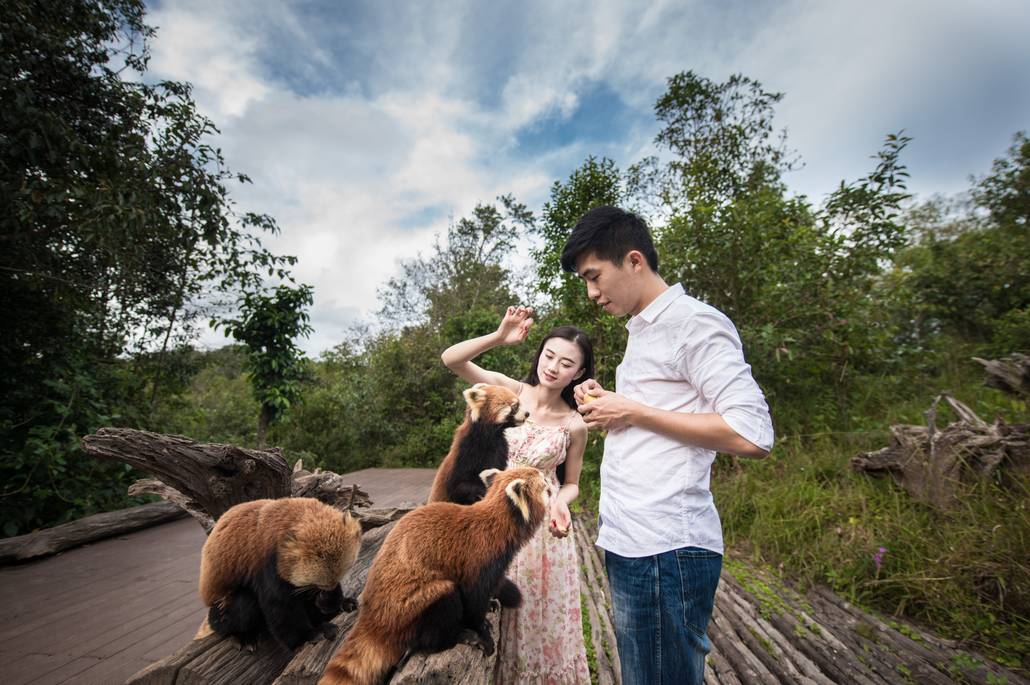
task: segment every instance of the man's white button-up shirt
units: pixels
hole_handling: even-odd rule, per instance
[[[767,404],[744,359],[741,342],[733,323],[720,311],[688,295],[679,283],[670,287],[627,323],[629,336],[624,358],[616,373],[616,392],[650,407],[681,413],[717,413],[741,436],[766,451],[773,447],[773,428]],[[643,557],[693,545],[723,554],[722,526],[710,491],[710,473],[716,452],[683,443],[641,428],[630,426],[607,434],[601,470],[600,527],[597,545],[624,557]]]

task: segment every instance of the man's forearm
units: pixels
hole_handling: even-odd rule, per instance
[[[739,435],[720,415],[713,413],[705,413],[699,414],[672,412],[641,405],[628,418],[632,425],[646,429],[681,442],[706,449],[753,458],[764,458],[768,452]]]

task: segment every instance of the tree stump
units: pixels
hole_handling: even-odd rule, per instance
[[[1025,473],[1030,472],[1030,426],[1023,424],[1005,424],[1000,417],[992,424],[987,424],[970,408],[946,393],[941,393],[926,413],[927,426],[901,425],[890,426],[894,439],[891,445],[878,451],[861,453],[851,459],[852,469],[873,475],[890,475],[914,498],[942,510],[951,508],[964,485],[998,476],[1001,466]],[[950,406],[959,419],[942,430],[937,428],[937,408],[942,399]]]
[[[1019,353],[1014,353],[998,360],[986,360],[976,357],[972,358],[982,365],[987,375],[985,385],[1024,399],[1030,399],[1030,356]]]

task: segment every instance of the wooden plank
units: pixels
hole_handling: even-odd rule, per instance
[[[41,653],[31,653],[9,665],[5,664],[2,675],[4,685],[26,685],[39,682],[62,682],[53,680],[42,681],[48,674],[63,668],[81,658],[64,653],[59,654]],[[89,663],[81,667],[86,668]]]
[[[194,633],[207,614],[197,598],[194,588],[190,588],[179,600],[169,600],[162,607],[148,611],[145,615],[146,620],[134,629],[107,632],[105,641],[98,645],[83,645],[87,655],[105,658],[126,652],[143,656],[153,645],[155,636],[163,637],[157,644],[169,644],[166,640],[169,635],[183,633],[185,627],[192,627]]]
[[[77,602],[88,601],[90,597],[113,588],[125,588],[149,578],[160,578],[175,575],[195,578],[199,568],[199,549],[205,538],[202,529],[190,520],[181,520],[125,536],[78,548],[50,558],[13,567],[0,568],[0,625],[22,624],[26,616],[38,617],[57,611],[67,611]]]
[[[352,472],[341,477],[346,481],[356,483],[369,495],[374,508],[386,508],[416,505],[425,503],[436,469],[424,468],[399,468],[395,469],[383,468],[375,468]]]

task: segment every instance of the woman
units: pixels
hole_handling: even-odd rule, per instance
[[[506,432],[509,448],[508,466],[532,466],[541,470],[559,489],[552,501],[549,527],[543,529],[518,553],[507,574],[524,594],[521,609],[504,611],[498,648],[497,682],[530,685],[578,685],[590,682],[582,631],[579,580],[579,563],[573,538],[568,537],[572,520],[568,506],[578,495],[578,484],[587,432],[573,397],[573,385],[576,380],[594,377],[593,349],[588,336],[578,328],[565,326],[551,330],[540,344],[526,378],[521,382],[478,366],[470,360],[497,346],[523,343],[533,323],[531,308],[509,306],[496,332],[456,344],[442,353],[444,365],[471,384],[480,382],[505,386],[518,394],[522,408],[530,413],[525,423]],[[558,483],[557,466],[564,465],[563,481]]]

